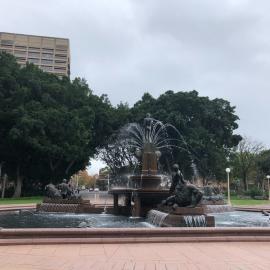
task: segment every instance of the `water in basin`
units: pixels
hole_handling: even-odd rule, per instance
[[[270,225],[270,221],[269,216],[265,216],[260,212],[253,212],[237,211],[234,211],[230,212],[218,213],[210,214],[215,217],[215,221],[216,227],[269,227]]]
[[[7,228],[76,228],[80,227],[105,228],[118,228],[127,227],[131,228],[136,227],[147,227],[152,226],[142,220],[132,220],[127,217],[122,216],[118,216],[107,214],[82,214],[48,213],[39,213],[21,212],[17,211],[13,212],[4,213],[0,214],[0,227]]]
[[[0,227],[7,228],[81,228],[87,227],[94,228],[135,228],[152,227],[159,226],[156,224],[152,224],[145,222],[150,220],[138,219],[130,219],[129,217],[121,216],[117,216],[109,214],[83,214],[49,213],[37,213],[14,211],[12,212],[0,213]],[[215,213],[209,215],[214,215],[215,219],[216,227],[270,227],[270,221],[269,216],[265,216],[261,213],[257,212],[231,211],[233,212]]]

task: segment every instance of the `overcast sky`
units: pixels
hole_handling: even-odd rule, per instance
[[[201,95],[213,98],[218,97],[226,99],[236,106],[236,112],[240,118],[238,132],[270,146],[270,39],[270,1],[266,0],[156,0],[49,0],[44,1],[30,0],[0,0],[1,6],[0,31],[63,37],[69,38],[71,46],[71,69],[72,77],[78,76],[86,78],[90,86],[96,94],[107,93],[112,103],[127,102],[131,105],[135,102],[148,90],[155,98],[166,90],[183,91],[197,90]]]

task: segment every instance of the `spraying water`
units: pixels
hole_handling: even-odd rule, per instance
[[[143,125],[136,123],[130,123],[123,127],[120,132],[120,136],[119,143],[127,145],[131,149],[135,149],[135,153],[137,157],[140,157],[145,148],[146,145],[150,145],[154,150],[158,160],[163,152],[166,151],[172,154],[172,149],[175,148],[179,149],[187,153],[190,159],[191,163],[191,168],[193,172],[194,177],[197,178],[199,174],[197,167],[194,161],[195,153],[190,148],[187,143],[185,139],[178,129],[174,126],[170,124],[165,124],[162,122],[153,118],[148,114],[144,120]],[[170,130],[177,134],[178,138],[170,138],[168,134]]]

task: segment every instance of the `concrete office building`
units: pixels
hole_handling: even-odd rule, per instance
[[[59,76],[70,76],[70,54],[69,39],[61,38],[50,37],[29,35],[0,32],[0,50],[11,54],[15,56],[18,62],[21,66],[25,66],[27,61],[28,62],[38,66],[41,69],[46,72],[55,74]]]

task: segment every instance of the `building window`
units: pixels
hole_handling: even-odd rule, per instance
[[[26,51],[19,51],[15,50],[14,55],[17,56],[26,56]]]
[[[56,45],[56,49],[63,50],[68,48],[68,46],[66,45]]]
[[[53,53],[54,51],[54,49],[50,48],[42,48],[42,51],[45,52]]]
[[[28,56],[31,57],[38,57],[39,58],[40,57],[40,53],[36,52],[28,52]]]
[[[17,57],[15,58],[19,61],[26,61],[26,58],[24,57]]]
[[[66,67],[54,67],[54,70],[59,71],[66,71]]]
[[[66,59],[67,57],[67,55],[63,54],[55,54],[55,58]]]
[[[2,40],[1,43],[1,45],[6,46],[13,46],[14,42],[13,40]]]
[[[63,53],[67,53],[67,49],[58,49],[57,48],[56,53],[61,53],[59,54]]]
[[[39,52],[40,48],[38,47],[29,47],[29,50],[33,50],[37,51],[38,50]]]
[[[63,60],[55,60],[55,64],[66,64],[67,62]]]
[[[42,58],[53,59],[53,54],[46,53],[42,53]]]
[[[18,49],[26,49],[26,46],[16,45],[15,48]]]
[[[27,62],[28,61],[30,63],[38,64],[39,63],[39,59],[32,58],[28,58]]]
[[[41,64],[45,64],[46,66],[46,64],[51,65],[53,64],[53,60],[48,60],[42,59],[41,62]]]
[[[53,69],[53,67],[51,66],[41,66],[41,69],[44,71],[52,71]]]

